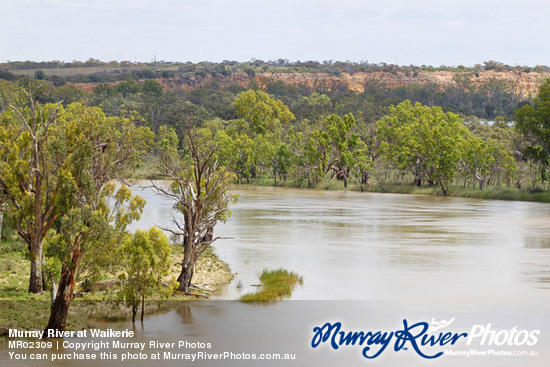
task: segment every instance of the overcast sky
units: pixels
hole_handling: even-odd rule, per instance
[[[216,61],[229,60],[246,61],[252,59],[273,60],[281,58],[292,60],[342,60],[395,63],[402,65],[473,65],[488,60],[500,61],[512,65],[550,65],[550,1],[542,0],[262,0],[0,0],[0,62],[19,60],[42,60],[85,61],[91,57],[106,61],[114,60],[151,61],[156,54],[156,60],[177,61]]]

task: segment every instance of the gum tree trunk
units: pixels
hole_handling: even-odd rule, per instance
[[[141,308],[141,322],[143,322],[144,318],[144,306],[145,308],[144,301],[145,295],[143,294],[142,293]]]
[[[80,243],[77,243],[75,248],[72,253],[70,264],[63,264],[57,294],[52,306],[48,325],[45,330],[47,335],[47,330],[65,330],[67,317],[70,304],[74,297],[73,293],[75,285],[78,268],[83,254],[80,249]]]
[[[39,293],[43,291],[42,266],[42,257],[43,243],[41,238],[33,238],[29,247],[31,260],[31,266],[28,291],[32,293]]]
[[[2,233],[3,217],[3,209],[4,208],[0,207],[0,245],[1,243],[2,237]]]
[[[188,294],[194,270],[193,258],[192,253],[192,247],[193,239],[185,235],[183,244],[184,250],[184,255],[182,263],[182,270],[177,280],[179,283],[178,291],[179,290]]]

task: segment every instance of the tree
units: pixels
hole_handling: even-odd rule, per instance
[[[62,189],[63,182],[59,180],[66,157],[58,156],[54,161],[48,154],[51,145],[55,144],[50,134],[51,130],[58,124],[60,104],[53,104],[42,105],[37,101],[40,95],[30,90],[25,92],[27,99],[27,104],[18,106],[10,105],[10,110],[4,112],[1,117],[0,134],[0,156],[5,157],[0,163],[0,186],[5,196],[12,206],[12,213],[18,234],[28,245],[31,263],[31,270],[28,291],[34,293],[40,293],[43,288],[42,266],[43,262],[43,242],[47,232],[61,214],[62,207],[59,202],[59,194]]]
[[[121,240],[127,225],[139,218],[145,204],[141,197],[131,197],[131,192],[125,185],[115,192],[115,187],[110,181],[127,177],[151,146],[154,138],[149,128],[133,126],[134,117],[108,117],[97,107],[88,107],[78,103],[73,103],[66,108],[58,119],[59,125],[51,133],[57,143],[48,150],[53,160],[58,156],[66,157],[59,181],[63,183],[58,196],[65,208],[63,214],[58,220],[57,233],[59,250],[58,255],[62,262],[62,269],[56,296],[51,309],[50,318],[46,329],[64,329],[80,265],[85,254],[96,256],[106,247],[112,250]],[[113,202],[113,207],[109,206],[109,199]]]
[[[280,100],[272,98],[268,93],[261,91],[248,90],[244,92],[239,93],[233,104],[236,114],[248,122],[251,131],[257,134],[261,134],[269,130],[274,131],[279,124],[286,124],[295,119],[295,117],[285,104]]]
[[[162,231],[154,227],[147,231],[138,230],[133,234],[126,237],[120,251],[123,267],[123,274],[119,277],[123,282],[122,289],[120,295],[132,309],[132,321],[134,321],[140,301],[141,301],[141,321],[143,321],[144,313],[144,303],[147,296],[151,295],[154,290],[158,288],[163,277],[169,273],[170,267],[170,248],[168,239]]]
[[[306,118],[312,121],[321,121],[324,117],[329,115],[334,109],[331,101],[329,97],[324,94],[313,93],[308,97],[302,97],[299,99],[295,100],[294,104],[291,105],[292,109],[299,118]]]
[[[409,100],[394,106],[390,106],[388,115],[377,122],[377,134],[382,142],[381,147],[389,161],[394,164],[397,168],[411,172],[414,176],[416,185],[420,187],[424,177],[430,185],[438,184],[446,196],[448,186],[456,175],[457,163],[460,157],[460,146],[463,140],[469,133],[462,123],[458,115],[451,113],[444,113],[440,107],[428,107],[417,103],[413,105]]]
[[[372,163],[367,153],[367,148],[365,143],[359,139],[359,135],[351,131],[355,126],[355,119],[351,113],[342,118],[335,114],[327,117],[324,121],[321,130],[313,131],[310,136],[306,153],[310,159],[318,160],[320,169],[327,174],[331,170],[333,178],[344,181],[344,187],[346,187],[352,170],[365,171]]]
[[[226,126],[224,121],[216,119],[204,122],[205,128],[195,129],[201,137],[202,144],[208,146],[208,149],[213,149],[218,160],[219,164],[227,168],[237,176],[239,183],[244,179],[248,180],[250,176],[256,145],[254,141],[248,137],[248,135],[234,123],[245,122],[242,120],[233,121]]]
[[[4,195],[0,194],[0,243],[1,245],[2,235],[2,231],[3,223],[4,213],[6,210],[8,205],[7,203],[7,199]]]
[[[195,127],[200,126],[201,122],[207,120],[209,117],[208,111],[202,107],[201,107],[190,102],[175,101],[168,105],[162,119],[162,123],[174,128],[178,135],[179,136],[184,136],[187,130]]]
[[[220,160],[220,164],[230,169],[230,171],[236,174],[240,184],[244,178],[248,182],[251,172],[253,158],[254,142],[243,132],[240,133],[230,128],[217,131],[214,140],[217,145],[217,154]]]
[[[70,305],[74,297],[73,294],[81,262],[84,256],[107,250],[113,255],[126,234],[126,228],[129,223],[140,218],[145,202],[140,196],[131,197],[131,192],[126,186],[122,186],[119,190],[115,190],[115,184],[108,184],[95,195],[93,200],[83,205],[76,204],[59,220],[57,233],[49,241],[53,251],[61,261],[62,266],[56,294],[52,304],[48,324],[45,330],[64,330]],[[83,199],[77,193],[76,187],[71,200]]]
[[[534,106],[529,105],[525,105],[515,111],[515,128],[525,136],[529,145],[525,150],[525,155],[541,165],[541,171],[542,177],[546,176],[545,171],[550,167],[550,80],[546,80],[540,87],[538,97],[535,99]]]
[[[483,139],[476,137],[471,137],[462,144],[462,151],[460,161],[460,165],[467,175],[478,181],[480,190],[484,189],[485,181],[485,177],[489,172],[489,167],[495,160],[493,155],[496,148],[494,144],[489,144]]]
[[[179,284],[179,290],[188,293],[190,288],[194,272],[194,267],[201,254],[214,242],[221,237],[214,237],[214,228],[218,221],[226,221],[230,214],[229,206],[236,200],[236,196],[229,194],[229,187],[235,176],[224,167],[219,166],[213,143],[198,145],[202,138],[193,130],[188,131],[186,144],[189,154],[182,157],[178,151],[178,137],[174,131],[161,126],[158,136],[158,146],[161,156],[161,175],[173,181],[168,188],[162,186],[151,180],[152,186],[156,191],[175,202],[174,207],[183,217],[178,219],[174,218],[173,223],[177,229],[164,229],[174,234],[182,237],[183,254],[182,265],[182,270],[177,280]]]
[[[276,186],[277,178],[277,174],[281,181],[286,181],[287,174],[289,169],[291,165],[291,152],[288,147],[285,143],[281,142],[277,147],[273,162],[273,166],[272,166],[275,184]]]
[[[358,151],[364,156],[358,158],[358,168],[360,187],[363,192],[363,185],[370,185],[370,178],[373,171],[374,163],[380,154],[380,143],[381,143],[376,134],[376,123],[368,123],[362,122],[358,124],[358,130],[360,141],[365,145],[361,145]]]

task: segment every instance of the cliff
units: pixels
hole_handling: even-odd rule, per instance
[[[475,73],[463,73],[452,71],[419,71],[408,73],[397,71],[393,73],[387,72],[375,72],[341,73],[341,75],[333,75],[325,73],[263,73],[252,75],[245,73],[236,73],[228,75],[188,75],[178,76],[174,78],[158,79],[167,89],[177,89],[190,90],[202,88],[223,88],[238,85],[248,87],[253,80],[262,88],[270,83],[279,81],[290,85],[303,85],[315,91],[329,91],[343,87],[359,93],[363,92],[367,82],[382,83],[388,88],[393,88],[410,84],[434,84],[444,87],[459,83],[477,85],[493,81],[504,81],[515,94],[524,98],[536,95],[541,82],[545,79],[550,78],[550,73],[500,72],[491,70]],[[77,83],[76,86],[90,92],[97,83]]]

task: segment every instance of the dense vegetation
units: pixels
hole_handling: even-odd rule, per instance
[[[241,72],[252,74],[264,72],[303,73],[325,73],[338,75],[342,73],[373,72],[403,72],[411,75],[421,70],[428,71],[458,71],[479,73],[487,70],[532,73],[550,72],[550,68],[544,65],[530,66],[511,66],[495,61],[489,61],[469,67],[461,65],[455,66],[447,66],[443,65],[436,67],[429,65],[413,66],[401,66],[384,63],[378,63],[326,60],[321,62],[312,60],[304,61],[291,61],[283,59],[265,61],[256,59],[246,62],[225,60],[219,63],[205,61],[200,63],[156,61],[146,62],[116,61],[105,62],[91,58],[86,61],[74,61],[70,62],[56,61],[35,62],[31,61],[9,61],[5,63],[0,63],[0,69],[4,69],[4,76],[22,74],[37,76],[40,80],[53,76],[58,77],[69,77],[59,81],[101,82],[137,78],[170,77],[176,75],[193,74],[202,76],[207,75],[225,75]]]
[[[91,106],[100,106],[107,116],[123,116],[129,111],[138,111],[134,122],[158,132],[161,126],[173,127],[180,141],[184,141],[186,131],[192,128],[213,138],[219,160],[237,176],[236,181],[263,183],[270,177],[273,184],[308,186],[325,185],[327,178],[359,185],[364,191],[374,184],[379,187],[409,183],[439,187],[441,193],[446,193],[448,187],[477,188],[526,188],[537,191],[546,183],[546,162],[528,146],[541,147],[530,137],[530,131],[514,125],[514,111],[537,105],[536,100],[525,100],[514,92],[514,86],[503,80],[490,79],[483,83],[474,83],[476,70],[520,71],[516,68],[490,61],[472,68],[457,67],[453,84],[444,87],[428,84],[389,88],[374,79],[366,82],[364,93],[356,93],[345,89],[315,90],[299,84],[286,84],[281,81],[267,83],[261,90],[253,80],[248,89],[238,85],[187,90],[167,87],[154,79],[137,80],[131,78],[113,84],[98,83],[90,94],[70,84],[56,87],[48,82],[38,100],[42,103],[62,102],[64,106],[80,100]],[[241,71],[246,67],[288,68],[288,72],[311,71],[319,72],[330,66],[346,72],[361,71],[377,71],[385,65],[345,62],[290,62],[283,60],[268,62],[257,60],[246,63],[227,62],[190,64],[164,63],[137,64],[126,62],[105,63],[92,59],[84,63],[9,63],[10,68],[54,67],[69,68],[106,66],[117,67],[137,67],[160,71],[164,66],[193,69],[226,69],[228,74]],[[436,128],[445,135],[452,150],[445,150],[432,134]],[[404,123],[403,113],[422,114],[422,110],[432,115],[431,119],[422,118]],[[24,81],[14,82],[3,81],[1,91],[5,95]],[[418,154],[443,155],[447,161],[429,161]],[[404,143],[421,145],[427,152],[416,152],[404,147]],[[414,141],[408,132],[422,128],[425,134]],[[547,71],[544,67],[524,68],[523,72]],[[401,121],[402,126],[398,127],[388,124],[392,118]],[[447,132],[445,124],[455,124]]]
[[[216,223],[226,219],[233,198],[228,192],[232,173],[219,165],[212,150],[189,129],[182,144],[190,149],[179,155],[177,134],[172,129],[162,128],[157,137],[150,128],[136,123],[142,120],[135,111],[107,117],[100,107],[91,107],[78,101],[64,106],[60,103],[40,103],[41,88],[28,79],[26,89],[5,85],[3,102],[5,107],[0,116],[0,191],[1,217],[6,213],[9,225],[27,246],[30,265],[28,292],[38,294],[51,285],[52,293],[51,313],[46,330],[65,329],[70,306],[74,297],[77,280],[84,275],[87,286],[107,270],[120,275],[120,297],[132,310],[133,321],[141,300],[142,317],[146,298],[161,286],[163,278],[170,273],[170,247],[164,232],[154,229],[144,232],[129,233],[126,226],[139,219],[146,202],[131,192],[128,186],[115,184],[130,177],[147,153],[154,151],[158,154],[160,170],[155,170],[151,175],[169,173],[171,179],[182,184],[167,188],[155,186],[161,193],[174,200],[174,207],[183,214],[183,224],[174,220],[183,249],[182,266],[179,281],[184,293],[190,293],[190,286],[198,259],[217,238],[213,236]],[[179,286],[174,279],[166,288],[174,289]]]
[[[328,95],[339,107],[334,112],[341,115],[371,108],[370,104],[385,107],[407,99],[431,106],[441,106],[447,111],[491,119],[500,115],[511,119],[513,111],[523,99],[512,82],[493,77],[477,80],[481,72],[506,72],[513,75],[549,73],[550,68],[543,66],[510,66],[494,61],[488,61],[471,67],[427,66],[400,66],[383,63],[327,61],[301,61],[289,62],[286,58],[272,61],[252,60],[248,62],[224,61],[220,63],[206,62],[195,63],[165,62],[136,63],[128,61],[116,62],[104,62],[94,59],[83,62],[75,61],[69,63],[60,61],[40,62],[8,62],[0,65],[0,79],[14,81],[23,75],[50,82],[57,87],[74,83],[112,83],[137,80],[159,80],[173,90],[181,89],[182,85],[199,82],[205,90],[192,93],[179,93],[179,98],[200,104],[207,103],[206,109],[215,108],[219,103],[223,104],[227,95],[214,92],[221,92],[217,77],[243,74],[250,77],[264,73],[293,74],[311,73],[335,76],[337,81],[329,85],[319,85],[313,89],[297,84],[291,87],[279,81],[268,83],[265,90],[276,98],[281,98],[292,110],[291,101],[315,92]],[[385,73],[416,81],[421,72],[448,71],[454,74],[452,82],[443,85],[432,82],[407,84],[396,88],[375,78],[367,80],[365,93],[357,95],[350,93],[346,84],[337,82],[343,74],[370,73]],[[244,86],[237,84],[233,86],[222,88],[234,96]],[[220,111],[214,111],[217,117],[225,118],[230,117]],[[132,91],[123,86],[121,91],[124,96]],[[67,93],[59,92],[59,97],[67,97]]]
[[[433,85],[412,85],[391,89],[375,81],[368,81],[362,94],[342,88],[315,91],[305,86],[280,82],[267,83],[263,88],[252,82],[248,89],[237,85],[188,90],[167,87],[151,77],[144,80],[125,79],[116,83],[99,83],[88,93],[70,84],[57,83],[49,76],[36,72],[34,78],[9,76],[0,81],[0,223],[5,213],[8,225],[27,246],[30,265],[29,292],[39,293],[55,280],[59,286],[54,298],[48,328],[64,328],[77,280],[92,282],[107,268],[121,277],[120,296],[136,315],[137,309],[170,272],[167,264],[170,248],[161,231],[128,233],[126,227],[140,216],[145,203],[124,186],[116,187],[112,182],[133,177],[166,178],[173,183],[168,186],[152,184],[157,192],[173,200],[182,219],[166,230],[178,236],[183,250],[180,276],[166,288],[190,292],[196,261],[217,238],[213,234],[215,223],[228,219],[230,204],[236,199],[228,193],[231,182],[314,187],[351,187],[363,190],[404,191],[426,187],[434,193],[489,197],[550,201],[547,189],[550,148],[550,80],[541,85],[538,98],[523,101],[505,81],[491,80],[481,84],[473,83],[468,70],[456,74],[455,83],[445,88]],[[142,263],[152,264],[149,272],[142,271]],[[278,67],[298,67],[283,61]],[[333,66],[331,62],[307,67]],[[123,261],[114,262],[115,252]]]

